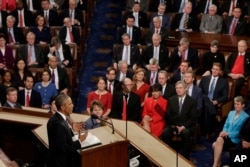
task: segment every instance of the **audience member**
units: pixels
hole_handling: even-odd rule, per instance
[[[69,94],[70,92],[71,85],[70,84],[69,77],[66,70],[58,65],[57,58],[55,56],[51,56],[50,58],[49,56],[48,66],[49,64],[48,68],[51,74],[51,82],[55,85],[58,92],[59,93]]]
[[[140,52],[138,46],[135,45],[130,43],[130,36],[126,33],[122,35],[122,37],[123,45],[119,46],[118,47],[116,53],[114,55],[113,65],[116,70],[117,70],[117,65],[120,60],[126,60],[128,64],[129,70],[134,71],[136,70],[137,66],[138,64],[139,66],[140,58]]]
[[[203,96],[203,100],[204,110],[202,117],[203,121],[202,128],[202,130],[205,134],[207,139],[210,139],[212,133],[214,132],[216,120],[216,115],[217,117],[217,122],[219,118],[220,119],[217,112],[218,104],[225,102],[228,100],[229,89],[229,85],[227,80],[221,76],[222,74],[222,67],[220,63],[214,63],[211,70],[211,75],[209,76],[203,76],[200,82],[199,87],[201,88]]]
[[[26,62],[24,59],[17,59],[14,66],[13,79],[13,83],[16,87],[18,91],[23,90],[25,88],[24,81],[24,76],[28,75],[32,75],[32,73],[28,70]]]
[[[155,1],[151,1],[149,5],[149,11],[152,12],[157,12],[158,10],[159,5],[160,3],[164,3],[166,6],[166,11],[171,12],[172,12],[173,2],[172,0],[153,0]]]
[[[104,108],[102,102],[101,102],[98,100],[93,100],[90,105],[90,118],[87,119],[84,123],[84,129],[87,130],[97,128],[101,126],[101,122],[100,120],[96,118],[92,118],[92,115],[94,115],[98,117],[102,117],[103,116],[103,112]]]
[[[21,104],[22,106],[29,107],[34,107],[41,108],[42,106],[42,102],[40,93],[34,90],[33,91],[34,79],[32,75],[27,75],[23,77],[25,88],[19,91],[18,92],[18,97],[17,102]]]
[[[2,4],[1,9],[2,10],[8,11],[6,12],[9,13],[16,9],[16,0],[1,0]]]
[[[222,68],[222,72],[224,70],[225,64],[225,58],[223,54],[219,52],[219,41],[217,40],[213,40],[210,45],[210,51],[205,53],[204,54],[202,58],[201,73],[204,77],[205,76],[211,75],[211,71],[213,64],[213,63],[217,62],[221,64]]]
[[[55,55],[57,58],[58,65],[64,68],[65,67],[71,67],[73,62],[73,56],[71,54],[70,47],[67,45],[63,44],[58,36],[54,36],[51,41],[50,49],[48,56],[49,57]]]
[[[6,107],[13,108],[22,109],[21,103],[20,105],[17,101],[17,89],[13,87],[8,87],[6,90],[6,101],[3,106]]]
[[[189,62],[187,61],[182,61],[180,65],[178,70],[174,71],[173,75],[171,79],[171,82],[174,86],[175,84],[176,83],[181,80],[184,80],[184,75],[189,69]]]
[[[227,16],[225,21],[224,32],[225,34],[234,35],[238,35],[238,36],[242,35],[246,35],[247,27],[247,23],[243,17],[241,17],[242,13],[241,8],[239,7],[235,7],[233,10],[233,14],[231,16]]]
[[[123,42],[123,36],[126,32],[128,34],[130,38],[130,42],[131,44],[135,44],[136,45],[141,43],[141,31],[139,27],[135,26],[134,27],[135,17],[132,15],[128,15],[126,19],[126,25],[123,25],[125,26],[119,28],[117,34],[118,32],[117,37],[117,42],[120,44],[124,43]]]
[[[176,0],[171,3],[173,3],[172,6],[172,12],[177,13],[181,13],[185,11],[185,6],[189,1],[190,3],[193,7],[193,9],[195,9],[196,1],[194,0]]]
[[[124,82],[122,81],[126,78],[130,78],[131,80],[133,76],[133,72],[132,72],[128,70],[128,66],[127,61],[123,60],[120,60],[118,63],[118,69],[116,73],[117,74],[116,76],[116,80],[121,81],[119,82]]]
[[[148,11],[149,5],[149,0],[127,0],[126,10],[129,11],[131,11],[134,3],[136,2],[140,3],[140,5],[141,11],[146,12]]]
[[[146,71],[146,80],[147,84],[149,84],[151,86],[156,85],[154,84],[158,83],[158,78],[157,80],[158,76],[159,64],[157,59],[153,58],[152,57],[149,61],[148,67],[148,71]]]
[[[40,93],[42,100],[42,108],[47,109],[49,109],[49,103],[50,99],[58,94],[56,87],[51,81],[50,83],[51,75],[50,71],[45,69],[41,74],[41,82],[37,82],[34,87],[33,89],[38,92]]]
[[[6,92],[7,88],[11,87],[15,88],[15,84],[14,86],[12,79],[13,81],[12,72],[10,70],[7,70],[3,71],[2,77],[2,81],[0,85],[2,90],[2,92],[1,90],[2,97],[1,101],[2,105],[6,102]]]
[[[93,91],[92,91],[88,94],[87,103],[87,111],[89,115],[90,113],[90,106],[93,100],[98,100],[102,103],[104,108],[103,112],[103,116],[109,116],[110,112],[111,112],[112,102],[112,94],[105,90],[106,86],[105,79],[103,77],[99,77],[97,81],[97,89]]]
[[[133,85],[133,83],[131,79],[126,77],[122,83],[122,91],[120,92],[115,92],[113,96],[113,100],[111,113],[111,117],[114,118],[125,120],[135,121],[139,123],[140,123],[141,119],[141,104],[139,95],[138,95],[132,91]]]
[[[217,6],[212,4],[212,5],[209,6],[209,13],[202,16],[200,26],[199,28],[202,33],[217,34],[221,33],[222,29],[222,17],[215,13],[217,13]]]
[[[105,79],[106,86],[106,90],[110,93],[112,94],[119,89],[120,83],[116,78],[116,70],[115,68],[111,66],[112,67],[108,67],[106,70],[106,81]]]
[[[236,80],[235,91],[235,95],[239,95],[240,93],[240,91],[244,83],[246,77],[250,76],[250,54],[246,52],[247,50],[247,43],[245,40],[241,40],[239,41],[238,42],[238,53],[233,53],[228,57],[225,70],[226,75],[231,78],[235,80]]]
[[[183,150],[183,154],[185,158],[189,159],[191,147],[191,137],[194,133],[196,122],[196,104],[195,100],[186,94],[187,85],[183,82],[185,81],[180,81],[175,84],[177,95],[170,98],[168,102],[168,107],[166,112],[165,119],[167,125],[163,132],[162,137],[163,141],[169,145],[172,146],[172,138],[175,134],[176,135],[180,136]]]
[[[66,44],[76,43],[79,46],[81,43],[81,38],[79,29],[73,26],[72,27],[71,21],[69,17],[65,17],[64,20],[64,26],[61,28],[59,32],[59,36],[62,42]]]
[[[13,67],[14,61],[15,61],[13,56],[13,52],[11,48],[10,47],[6,45],[6,40],[3,34],[0,34],[0,71],[6,70],[8,69],[12,69]]]
[[[36,37],[35,39],[35,43],[38,44],[43,44],[41,45],[50,44],[51,38],[50,27],[47,27],[45,24],[45,19],[42,15],[38,15],[36,18],[35,23],[36,21],[36,26],[31,28],[30,31],[34,33]]]
[[[146,13],[140,10],[140,3],[138,2],[134,2],[133,6],[131,11],[127,11],[123,16],[123,25],[126,25],[126,18],[127,20],[128,16],[133,15],[135,19],[134,24],[134,26],[145,28],[148,28],[149,26],[147,15]]]
[[[73,123],[71,129],[67,122],[67,117],[69,117],[73,110],[73,106],[74,106],[70,97],[64,94],[60,94],[56,99],[56,106],[58,110],[49,120],[47,124],[47,130],[49,146],[48,156],[48,160],[46,166],[51,167],[70,167],[68,166],[75,167],[80,166],[81,162],[80,161],[80,154],[76,151],[81,148],[81,144],[86,138],[88,134],[87,132],[81,134],[82,128],[82,123]],[[74,133],[77,132],[78,136],[73,136],[72,129]]]
[[[167,68],[170,63],[170,61],[168,49],[164,44],[161,44],[161,37],[160,35],[155,33],[152,37],[152,44],[147,46],[144,52],[143,58],[143,63],[146,68],[149,69],[148,66],[149,66],[148,64],[150,59],[153,58],[157,59],[157,60],[159,63],[160,69],[165,70],[163,69],[167,69]]]
[[[45,55],[43,51],[43,49],[40,45],[36,45],[35,42],[36,35],[32,32],[28,32],[26,36],[27,44],[25,45],[20,46],[18,49],[18,57],[19,59],[23,59],[27,62],[27,66],[32,67],[43,67],[45,63]]]
[[[232,16],[234,12],[233,13],[234,9],[234,8],[238,7],[242,9],[244,9],[245,4],[243,3],[245,3],[244,0],[233,0],[235,1],[231,0],[225,0],[224,2],[223,0],[222,9],[222,14],[224,17],[227,16]]]
[[[37,10],[37,15],[40,15],[44,17],[45,19],[45,26],[49,27],[50,26],[57,26],[58,24],[58,16],[57,11],[50,9],[50,0],[41,0],[41,5],[42,9],[38,11]]]
[[[220,132],[218,137],[212,146],[214,153],[214,160],[213,167],[216,167],[221,165],[221,154],[223,150],[223,149],[227,149],[231,147],[235,147],[236,145],[240,143],[240,131],[244,123],[249,116],[248,115],[244,110],[244,106],[245,106],[243,97],[239,96],[238,96],[234,98],[234,106],[235,110],[229,112],[228,116],[225,123],[222,131]]]
[[[201,0],[197,2],[197,10],[198,14],[202,14],[201,15],[205,14],[209,14],[209,7],[212,5],[216,5],[217,7],[217,13],[220,13],[220,10],[218,10],[219,5],[220,5],[218,1],[219,0]]]
[[[78,9],[82,11],[86,11],[88,6],[88,1],[83,0],[79,0],[77,4],[77,9]]]
[[[154,17],[158,16],[161,20],[161,27],[166,28],[164,29],[170,30],[171,26],[170,16],[169,15],[165,13],[166,9],[166,4],[162,3],[161,4],[160,3],[158,7],[158,11],[157,13],[153,13],[151,18],[150,27],[150,28],[154,28],[153,19]]]
[[[2,10],[2,1],[0,1],[0,28],[3,28],[1,27],[6,26],[6,18],[8,14],[6,11]]]
[[[151,86],[146,83],[146,73],[145,69],[141,68],[138,68],[135,72],[133,77],[134,87],[132,88],[133,92],[139,95],[140,97],[141,102],[140,103],[142,108],[144,106],[144,102],[147,97],[148,97],[148,94],[150,87]]]
[[[153,134],[158,137],[161,137],[163,129],[164,129],[166,124],[164,119],[165,113],[167,109],[168,103],[168,101],[162,97],[161,93],[162,89],[162,87],[160,84],[156,84],[151,87],[152,97],[149,97],[145,99],[145,103],[143,108],[142,117],[143,121],[142,119],[143,128],[147,130],[149,132]]]
[[[196,48],[190,47],[189,42],[187,38],[183,37],[182,39],[181,37],[179,44],[174,50],[171,57],[172,57],[170,71],[171,71],[175,72],[173,71],[177,70],[182,61],[187,60],[185,61],[189,61],[190,65],[191,66],[193,71],[196,71],[199,66],[199,63],[198,52]]]

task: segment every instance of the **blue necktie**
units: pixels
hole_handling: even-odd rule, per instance
[[[213,99],[213,95],[215,86],[215,79],[213,79],[212,83],[211,83],[208,96],[211,101]]]

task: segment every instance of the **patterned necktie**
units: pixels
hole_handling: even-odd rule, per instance
[[[154,84],[155,72],[152,72],[152,75],[150,79],[150,85],[152,86]]]
[[[188,15],[186,15],[184,20],[183,27],[185,29],[189,28],[188,27]]]

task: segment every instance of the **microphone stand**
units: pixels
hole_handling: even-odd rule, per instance
[[[127,120],[128,115],[127,114],[128,114],[127,109],[128,104],[127,106],[128,101],[127,103],[128,98],[128,94],[124,94],[124,95],[126,102],[126,112],[125,110],[126,114],[125,126],[125,134],[126,132],[125,136],[127,140],[127,133],[128,129],[127,124],[128,118]]]
[[[110,125],[111,125],[112,129],[112,134],[115,134],[114,127],[114,126],[112,121],[113,120],[108,117],[105,118],[107,118],[112,122],[108,122],[107,120],[104,120],[106,119],[102,117],[98,117],[98,116],[93,114],[93,115],[90,116],[94,119],[99,119],[99,120],[104,122]]]

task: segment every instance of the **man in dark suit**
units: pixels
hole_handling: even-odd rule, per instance
[[[197,30],[197,21],[196,17],[195,17],[191,15],[192,9],[192,4],[191,2],[187,2],[185,5],[184,10],[183,12],[176,14],[176,15],[172,24],[172,29],[176,31],[182,31],[191,32]]]
[[[47,166],[50,167],[75,167],[80,166],[81,162],[80,161],[80,154],[76,150],[81,148],[81,142],[83,142],[86,138],[88,134],[87,132],[85,133],[79,133],[82,129],[82,124],[80,123],[73,123],[72,128],[72,129],[69,126],[67,121],[67,117],[72,113],[73,109],[73,105],[72,101],[70,97],[64,94],[61,94],[56,98],[55,103],[58,110],[49,120],[47,124],[47,129],[49,146]],[[76,132],[79,134],[78,137],[73,134],[72,130]],[[75,140],[73,142],[73,138],[74,136]]]
[[[168,30],[170,30],[171,26],[170,16],[169,15],[165,13],[166,9],[166,5],[164,4],[159,4],[158,8],[158,12],[152,14],[150,25],[150,28],[153,28],[154,26],[153,22],[153,18],[156,16],[159,16],[161,20],[161,27],[166,28]]]
[[[164,42],[167,36],[168,31],[167,30],[167,29],[161,26],[161,20],[159,16],[155,16],[153,19],[153,21],[154,27],[149,29],[147,32],[146,36],[145,37],[145,41],[144,41],[146,45],[149,45],[153,43],[152,40],[153,33],[154,35],[155,33],[160,35],[161,37],[161,44],[165,45],[165,43]]]
[[[51,41],[50,52],[48,55],[48,57],[53,56],[51,55],[55,55],[57,58],[58,65],[62,67],[71,67],[73,62],[73,58],[71,53],[70,48],[68,45],[62,44],[62,43],[59,37],[55,36],[56,37],[53,37]]]
[[[163,2],[166,6],[166,11],[168,12],[172,12],[173,2],[172,0],[153,0],[149,5],[149,11],[152,12],[157,12],[159,5],[159,4]]]
[[[239,40],[241,41],[238,41],[238,53],[233,53],[228,57],[225,69],[225,72],[227,76],[235,80],[236,80],[235,91],[235,96],[240,95],[240,91],[243,85],[244,85],[245,79],[246,78],[250,76],[250,53],[247,53],[247,41],[243,40]]]
[[[152,86],[157,83],[158,83],[158,78],[157,80],[158,76],[159,64],[157,59],[155,58],[151,58],[149,61],[149,63],[147,67],[148,71],[146,73],[146,82],[151,86]]]
[[[83,15],[82,11],[76,8],[76,0],[69,0],[69,8],[63,10],[60,16],[61,18],[61,25],[63,25],[64,21],[64,20],[66,17],[71,19],[71,24],[75,26],[79,26],[83,27],[84,25]]]
[[[184,76],[185,74],[189,69],[189,62],[184,60],[185,61],[182,61],[179,67],[176,71],[175,70],[171,79],[171,83],[174,85],[176,85],[174,84],[181,80],[184,80]]]
[[[214,6],[215,4],[218,8],[220,4],[219,4],[218,0],[199,0],[201,1],[197,2],[197,13],[200,14],[208,14],[210,5],[214,4]],[[220,9],[217,8],[217,13],[220,13]]]
[[[228,16],[226,17],[224,32],[225,34],[236,35],[245,35],[247,34],[246,30],[247,32],[247,24],[246,20],[242,17],[241,16],[242,13],[240,8],[239,7],[235,7],[233,11],[233,16]]]
[[[10,87],[6,89],[6,101],[3,106],[6,107],[13,108],[22,109],[21,103],[20,105],[17,101],[17,89],[12,87]]]
[[[74,26],[72,26],[71,22],[69,17],[65,17],[64,20],[64,26],[60,29],[59,34],[59,36],[62,42],[66,44],[75,43],[79,46],[81,43],[81,38],[79,29]]]
[[[116,78],[116,69],[113,67],[111,66],[107,68],[106,71],[106,78],[105,82],[107,86],[106,88],[108,92],[112,94],[116,91],[120,91],[121,90],[120,86],[121,86],[119,81]]]
[[[41,9],[41,0],[23,0],[23,4],[24,8],[30,11],[34,12]]]
[[[122,84],[122,91],[120,92],[115,92],[113,95],[112,107],[111,112],[111,117],[114,118],[125,120],[127,119],[128,120],[135,121],[139,123],[140,123],[141,119],[141,113],[140,98],[138,95],[131,91],[133,86],[133,83],[131,79],[129,78],[125,78]],[[123,106],[126,105],[125,107]]]
[[[34,79],[32,75],[26,75],[23,80],[24,80],[25,89],[18,91],[18,97],[17,102],[21,104],[23,106],[30,107],[34,107],[41,108],[42,106],[42,102],[40,93],[34,90],[33,91]]]
[[[202,124],[202,131],[206,134],[206,138],[209,139],[211,134],[213,131],[215,127],[214,126],[216,119],[217,109],[217,105],[220,103],[226,102],[228,98],[229,88],[229,86],[227,80],[222,77],[221,78],[222,71],[222,67],[220,63],[214,63],[212,69],[211,68],[212,75],[210,76],[203,76],[201,80],[199,86],[201,88],[203,96],[203,103],[205,111],[203,116],[202,114],[202,122],[205,124]]]
[[[11,15],[13,15],[16,19],[15,26],[20,27],[34,26],[35,24],[32,13],[28,10],[24,8],[23,4],[23,0],[18,0],[16,3],[17,8],[13,11],[12,10]]]
[[[119,82],[124,82],[122,81],[126,78],[130,78],[131,80],[133,76],[133,72],[128,70],[128,66],[127,61],[123,60],[120,60],[118,63],[118,69],[116,73],[116,80],[121,81]]]
[[[149,5],[149,0],[140,0],[141,11],[146,12],[148,11]],[[127,11],[131,11],[134,3],[135,3],[135,1],[139,2],[136,0],[127,0],[127,4],[126,9]]]
[[[192,67],[192,70],[195,71],[196,71],[199,66],[199,62],[198,53],[197,49],[193,48],[189,46],[189,42],[187,38],[182,38],[179,43],[179,46],[175,47],[173,52],[171,58],[172,56],[170,71],[171,71],[175,72],[173,71],[177,70],[182,61],[186,60],[187,61],[190,63],[190,67]]]
[[[147,68],[150,59],[152,58],[156,58],[158,61],[161,70],[167,69],[167,68],[170,63],[169,53],[168,50],[165,45],[161,44],[161,36],[158,34],[153,34],[152,39],[153,44],[146,47],[145,52],[144,50],[143,60],[143,64],[148,70],[148,66]]]
[[[54,82],[59,94],[60,93],[69,94],[70,89],[71,87],[68,75],[66,70],[64,69],[66,68],[60,68],[62,67],[58,66],[57,58],[53,55],[49,57],[49,61],[48,62],[49,67],[48,67],[51,73],[51,80],[54,74],[54,81],[52,80],[50,81]]]
[[[126,60],[128,64],[129,70],[135,70],[140,63],[140,52],[138,46],[130,43],[130,36],[127,34],[123,34],[122,37],[123,45],[119,46],[118,47],[116,53],[114,55],[114,61],[113,59],[114,64],[113,64],[115,69],[117,70],[117,63],[121,60]]]
[[[123,42],[122,38],[123,34],[127,33],[128,34],[129,34],[131,42],[131,44],[135,44],[136,45],[141,43],[141,31],[139,27],[134,26],[134,23],[135,19],[133,15],[129,15],[128,17],[127,15],[126,22],[126,26],[120,27],[118,30],[117,40],[119,44],[122,44]]]
[[[20,46],[18,49],[18,58],[26,60],[28,66],[33,67],[43,67],[45,63],[45,54],[43,52],[43,48],[39,45],[35,45],[35,34],[32,32],[28,32],[26,36],[27,44],[25,45]]]
[[[37,12],[37,15],[42,15],[45,19],[45,25],[48,26],[57,26],[58,24],[58,15],[56,11],[51,9],[50,8],[50,1],[48,0],[41,0],[41,5],[42,9]]]
[[[4,34],[5,36],[5,38],[8,44],[12,44],[16,43],[23,44],[25,43],[25,38],[22,30],[18,27],[16,27],[14,26],[15,22],[15,17],[11,15],[9,15],[8,17],[7,15],[6,22],[6,26],[1,28],[0,32]]]
[[[0,28],[3,28],[1,27],[6,26],[6,19],[7,15],[8,15],[6,11],[0,10]],[[0,7],[1,7],[1,3],[0,2]],[[0,9],[1,9],[1,8],[0,8]]]
[[[135,19],[134,25],[138,27],[148,28],[149,27],[147,15],[145,12],[141,11],[140,10],[140,3],[136,2],[135,2],[133,6],[132,11],[128,11],[124,14],[123,19],[123,24],[126,25],[126,18],[127,20],[128,16],[133,15]]]
[[[225,16],[231,16],[233,15],[233,11],[235,7],[240,7],[238,8],[244,9],[245,1],[246,0],[237,0],[237,2],[232,0],[225,0],[224,2],[223,0],[222,9],[222,15]]]
[[[166,71],[164,70],[160,70],[158,73],[158,82],[162,87],[162,94],[163,98],[167,99],[168,100],[170,99],[168,98],[172,98],[171,97],[176,95],[176,90],[174,86],[168,83],[168,75]]]
[[[171,12],[177,13],[181,13],[186,9],[184,9],[186,4],[189,2],[192,4],[194,10],[196,6],[195,7],[196,3],[196,0],[174,0],[172,6],[172,10]],[[195,14],[193,10],[192,13],[193,14]]]
[[[167,125],[163,132],[162,137],[163,141],[169,145],[172,146],[172,137],[175,135],[179,135],[181,139],[181,142],[183,146],[183,154],[185,158],[189,159],[191,147],[191,137],[194,133],[195,126],[196,122],[196,103],[194,99],[188,95],[186,93],[187,85],[183,82],[185,81],[180,81],[176,83],[176,89],[177,95],[170,98],[168,102],[168,107],[166,113],[165,118]]]

